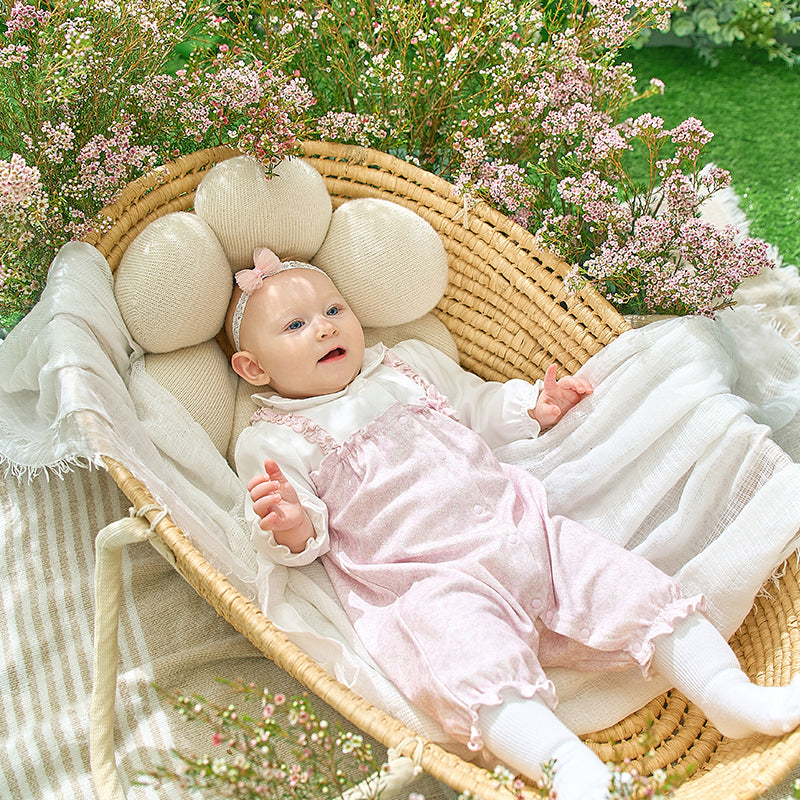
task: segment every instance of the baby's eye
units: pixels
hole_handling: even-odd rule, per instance
[[[332,306],[327,310],[326,314],[329,316],[333,316],[337,315],[342,312],[342,308],[339,306]]]
[[[287,330],[296,330],[300,329],[303,325],[302,320],[295,320],[287,325]]]

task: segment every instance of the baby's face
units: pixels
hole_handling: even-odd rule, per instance
[[[294,398],[309,397],[334,393],[346,387],[361,370],[365,347],[363,331],[358,320],[327,276],[322,273],[304,269],[291,269],[266,279],[261,287],[249,298],[240,330],[240,347],[257,367],[253,373],[242,376],[255,385],[269,383],[281,396]]]

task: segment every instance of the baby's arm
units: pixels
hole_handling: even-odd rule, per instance
[[[544,429],[553,425],[585,396],[593,392],[593,388],[588,381],[574,376],[569,376],[556,380],[557,365],[553,364],[548,369],[545,375],[543,387],[537,400],[535,408],[529,409],[528,413]]]
[[[265,531],[271,530],[276,542],[289,548],[292,553],[298,553],[304,550],[308,541],[316,536],[311,520],[301,504],[296,491],[272,458],[264,461],[265,473],[257,475],[248,482],[247,488],[253,503],[254,509],[259,518],[259,527]]]

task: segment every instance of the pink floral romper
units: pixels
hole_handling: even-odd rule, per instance
[[[541,667],[559,665],[582,669],[618,669],[637,664],[646,672],[655,636],[671,632],[673,621],[699,608],[702,598],[682,599],[677,583],[647,561],[570,519],[548,516],[543,485],[526,471],[498,462],[483,439],[459,422],[441,394],[389,352],[385,362],[417,381],[423,392],[418,403],[395,404],[341,444],[314,422],[304,416],[262,408],[255,417],[291,426],[321,447],[324,457],[311,479],[329,511],[330,551],[321,557],[337,594],[364,645],[388,677],[413,704],[436,719],[451,736],[477,750],[483,746],[476,715],[480,706],[500,704],[503,690],[513,689],[526,698],[536,694],[554,709],[556,692]]]

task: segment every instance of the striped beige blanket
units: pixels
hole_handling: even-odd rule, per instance
[[[29,482],[6,476],[0,496],[0,588],[3,612],[0,618],[3,666],[0,672],[0,800],[96,800],[89,762],[89,719],[92,686],[94,537],[104,525],[128,515],[128,503],[111,478],[102,470],[77,469],[60,477],[42,475]],[[302,691],[298,683],[276,667],[213,611],[147,542],[128,546],[124,552],[115,738],[118,764],[127,798],[183,798],[175,786],[158,790],[136,784],[137,779],[157,764],[171,763],[171,749],[197,754],[214,752],[209,728],[182,721],[155,689],[153,684],[222,700],[230,695],[214,678],[243,679],[291,696]],[[409,791],[421,791],[429,799],[449,796],[442,786],[423,776]],[[333,723],[341,718],[319,701],[316,711]]]

